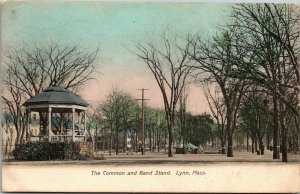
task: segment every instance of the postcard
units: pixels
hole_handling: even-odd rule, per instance
[[[299,103],[300,20],[300,7],[298,2],[244,2],[158,1],[37,1],[33,0],[1,2],[1,92],[2,192],[212,192],[254,192],[293,193],[300,192],[300,155]]]

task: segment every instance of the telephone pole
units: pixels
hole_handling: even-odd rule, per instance
[[[144,129],[144,123],[145,125],[144,120],[144,102],[145,100],[149,100],[150,99],[145,99],[144,96],[144,92],[145,90],[149,90],[150,89],[146,89],[142,88],[143,89],[137,89],[142,91],[142,98],[140,99],[135,99],[137,100],[141,100],[142,102],[142,155],[144,155],[145,144]]]

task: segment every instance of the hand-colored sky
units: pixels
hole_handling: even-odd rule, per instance
[[[177,35],[183,37],[188,33],[193,34],[200,32],[209,33],[215,33],[217,24],[226,22],[226,16],[232,4],[208,3],[165,3],[110,2],[36,2],[18,1],[20,2],[9,2],[5,3],[2,9],[2,19],[1,30],[2,47],[4,51],[18,47],[18,48],[28,46],[35,44],[40,45],[45,45],[51,42],[57,42],[63,45],[70,44],[80,44],[86,49],[96,49],[100,44],[100,51],[97,61],[97,69],[100,73],[93,74],[97,79],[89,82],[82,91],[81,95],[90,102],[98,101],[99,102],[103,101],[113,86],[118,87],[130,93],[135,97],[139,97],[140,93],[135,89],[142,88],[146,88],[151,89],[146,92],[146,97],[152,99],[147,103],[153,106],[162,107],[162,101],[160,92],[153,77],[151,75],[145,64],[128,50],[134,50],[134,42],[152,39],[156,39],[165,32],[173,36]],[[209,110],[200,88],[190,86],[190,92],[188,102],[189,111],[196,113],[200,113]]]

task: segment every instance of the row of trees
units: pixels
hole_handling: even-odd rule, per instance
[[[62,86],[75,92],[78,92],[81,86],[93,77],[92,73],[95,69],[96,65],[95,61],[98,51],[98,49],[89,53],[81,49],[77,46],[71,47],[63,47],[54,43],[48,46],[23,49],[17,49],[9,54],[5,61],[5,71],[3,82],[3,91],[2,100],[4,101],[2,126],[8,135],[6,141],[7,150],[11,150],[13,142],[18,145],[25,141],[28,131],[26,131],[26,113],[22,104],[27,100],[39,93],[48,87],[52,86],[55,82]],[[98,137],[108,133],[110,143],[108,147],[110,151],[115,148],[116,153],[119,153],[119,137],[121,133],[129,133],[135,144],[133,149],[138,149],[141,131],[141,111],[137,102],[128,94],[115,88],[108,96],[105,102],[95,107],[91,107],[88,125],[89,132],[91,139],[95,141],[95,145],[97,145]],[[150,151],[165,149],[169,135],[166,130],[167,128],[167,119],[163,110],[150,108],[147,107],[145,111],[145,138],[149,139]],[[176,140],[198,144],[209,140],[201,140],[201,135],[204,131],[200,132],[197,136],[192,136],[198,129],[192,125],[198,125],[201,121],[202,117],[197,118],[189,113],[185,112],[180,116],[179,112],[174,115],[176,134]],[[179,127],[181,117],[186,117],[185,127]],[[44,121],[47,115],[40,113],[39,117],[42,123],[48,123]],[[186,106],[181,96],[182,106]],[[172,137],[172,144],[176,141]],[[16,140],[13,139],[16,134]],[[41,128],[46,130],[46,127]],[[204,116],[208,118],[208,115]]]
[[[298,99],[299,87],[299,12],[299,6],[283,4],[238,4],[233,6],[227,24],[219,27],[219,31],[215,35],[208,37],[203,35],[187,36],[186,40],[176,41],[171,41],[163,34],[162,43],[156,44],[152,42],[140,43],[136,45],[137,50],[136,55],[146,63],[155,78],[163,96],[167,118],[169,138],[169,156],[173,156],[171,150],[173,138],[176,106],[190,75],[195,83],[201,83],[210,87],[216,87],[220,95],[214,98],[211,91],[206,90],[207,98],[214,117],[222,134],[221,139],[223,145],[226,136],[227,144],[227,157],[233,157],[233,134],[239,123],[244,129],[250,128],[252,141],[258,141],[261,149],[263,149],[263,139],[266,130],[272,127],[272,134],[273,159],[279,159],[279,146],[282,152],[282,161],[287,162],[287,148],[288,136],[296,131],[299,146],[299,103]],[[247,122],[250,117],[255,117],[256,124]],[[269,139],[271,133],[266,133]]]
[[[120,133],[124,132],[124,134],[130,133],[133,137],[140,127],[141,126],[137,126],[139,118],[139,108],[137,102],[134,100],[127,94],[115,88],[111,92],[107,97],[107,100],[102,104],[95,106],[88,116],[89,120],[87,129],[91,138],[94,142],[95,147],[97,152],[98,140],[101,136],[103,141],[105,135],[109,133],[109,143],[108,147],[111,153],[113,146],[115,149],[117,155],[119,152],[119,139]],[[124,142],[125,144],[127,140],[125,138]],[[123,136],[126,138],[126,135]],[[124,148],[127,146],[123,146]]]
[[[116,88],[114,88],[106,98],[105,102],[95,105],[90,111],[88,118],[89,118],[88,127],[87,127],[89,135],[94,144],[95,151],[98,151],[98,146],[103,150],[109,150],[110,154],[114,149],[117,155],[121,151],[118,149],[122,148],[122,151],[130,149],[131,150],[138,150],[142,142],[141,119],[141,109],[136,100],[132,98],[129,94]],[[192,143],[196,145],[204,145],[216,138],[213,134],[214,123],[209,114],[193,115],[187,112],[183,113],[180,110],[175,112],[175,131],[173,143],[183,144]],[[169,137],[167,133],[167,125],[165,113],[163,110],[155,108],[146,107],[145,112],[145,129],[144,142],[147,138],[149,151],[158,152],[162,149],[166,149],[167,140]],[[128,136],[131,140],[128,144],[127,140]],[[100,145],[97,143],[104,144],[99,146]],[[183,103],[182,106],[186,106]]]

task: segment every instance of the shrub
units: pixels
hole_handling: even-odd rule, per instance
[[[41,143],[33,143],[29,142],[31,143],[24,144],[17,146],[15,150],[13,151],[13,155],[16,160],[28,160],[32,161],[37,160],[44,160],[46,156],[46,154],[44,151],[44,145]]]
[[[90,146],[86,146],[85,142],[57,142],[53,143],[45,142],[31,142],[23,144],[22,144],[16,147],[17,148],[13,151],[13,155],[15,159],[16,160],[20,160],[24,161],[25,160],[29,161],[46,160],[63,160],[67,159],[80,160],[85,160],[93,157],[93,155],[90,149]]]

